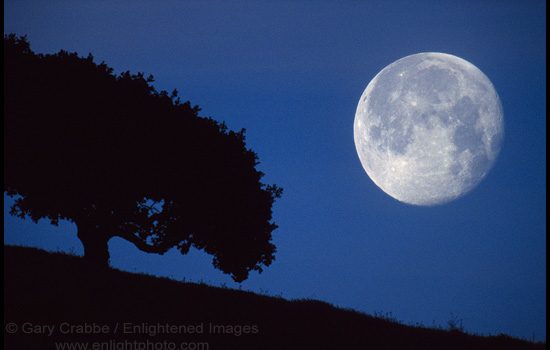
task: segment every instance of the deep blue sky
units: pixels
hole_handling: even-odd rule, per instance
[[[284,187],[284,197],[276,203],[274,217],[280,228],[273,234],[278,250],[276,262],[262,274],[253,274],[241,287],[291,298],[315,298],[366,312],[391,312],[398,320],[443,325],[453,317],[461,319],[467,331],[486,334],[505,333],[528,338],[545,339],[546,319],[546,148],[546,43],[545,1],[322,1],[116,1],[9,1],[4,2],[4,33],[27,34],[35,52],[50,53],[65,49],[106,61],[114,70],[153,73],[157,89],[178,89],[183,98],[201,106],[204,114],[226,122],[233,129],[247,128],[248,145],[259,154],[266,181]],[[357,156],[353,140],[353,121],[357,102],[366,85],[384,66],[406,55],[427,51],[449,52],[473,63],[490,78],[502,100],[506,132],[501,155],[488,177],[469,194],[449,204],[433,207],[413,207],[396,201],[377,188],[364,171]],[[113,239],[110,243],[112,265],[118,268],[239,287],[211,265],[209,257],[193,250],[187,257],[171,252],[162,257],[141,253],[125,241]],[[54,228],[45,222],[37,225],[8,216],[5,205],[4,243],[83,253],[72,224],[66,223]]]

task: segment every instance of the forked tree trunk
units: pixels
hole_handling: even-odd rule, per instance
[[[78,230],[77,235],[84,247],[84,260],[90,265],[99,269],[107,268],[109,265],[109,259],[108,242],[111,237],[103,232],[101,232],[93,227],[80,224],[77,224]]]

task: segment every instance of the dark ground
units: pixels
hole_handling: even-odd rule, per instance
[[[4,297],[5,349],[99,349],[103,350],[172,349],[372,349],[500,349],[544,349],[546,344],[535,344],[505,336],[482,337],[455,331],[407,326],[385,319],[334,307],[326,303],[312,300],[289,301],[238,290],[220,288],[199,284],[184,283],[162,278],[113,270],[98,271],[87,266],[79,257],[50,253],[36,249],[4,246]]]

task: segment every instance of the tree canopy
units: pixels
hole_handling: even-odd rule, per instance
[[[143,251],[161,254],[175,247],[184,254],[193,247],[212,255],[214,266],[238,281],[245,280],[251,270],[261,271],[273,261],[276,248],[272,243],[272,232],[277,226],[272,220],[272,205],[282,192],[279,187],[262,183],[262,172],[257,170],[258,155],[246,146],[244,129],[237,132],[229,130],[223,123],[199,115],[200,108],[179,100],[177,92],[158,91],[152,86],[153,78],[127,72],[116,74],[104,63],[97,64],[91,55],[84,57],[64,51],[53,54],[35,54],[25,37],[4,36],[4,174],[4,191],[16,199],[10,213],[22,217],[30,217],[34,222],[47,217],[54,225],[60,220],[74,221],[85,250],[85,257],[98,264],[106,264],[108,260],[107,241],[116,236],[126,239]]]

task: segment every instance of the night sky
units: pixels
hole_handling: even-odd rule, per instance
[[[285,191],[274,207],[274,219],[280,227],[274,233],[277,260],[261,274],[253,273],[241,288],[291,298],[313,298],[370,313],[389,313],[403,322],[445,326],[450,319],[461,320],[467,331],[483,334],[505,333],[539,341],[546,338],[546,150],[546,43],[545,1],[346,1],[218,1],[19,1],[5,1],[4,33],[26,34],[35,53],[54,53],[63,48],[86,56],[90,51],[98,62],[104,61],[117,71],[153,73],[157,90],[177,88],[182,98],[202,107],[202,115],[225,121],[232,130],[247,129],[247,145],[259,154],[265,183],[278,183]],[[502,100],[505,122],[505,137],[500,155],[492,171],[471,193],[450,203],[433,207],[418,207],[400,203],[377,188],[360,165],[353,139],[353,122],[358,100],[369,81],[385,66],[404,56],[426,51],[446,52],[468,60],[488,75]],[[211,257],[194,250],[184,257],[174,250],[163,256],[143,254],[129,243],[117,238],[110,240],[111,264],[121,269],[238,288],[238,284],[211,266]],[[57,228],[42,220],[38,225],[7,215],[10,200],[5,198],[4,213],[5,243],[83,254],[73,224],[61,223]]]

